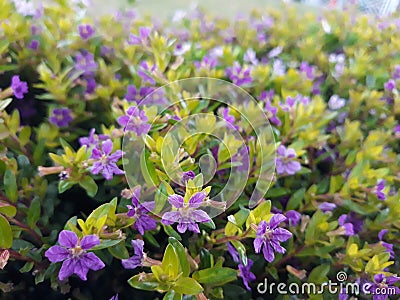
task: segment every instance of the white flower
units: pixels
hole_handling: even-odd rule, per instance
[[[346,104],[346,100],[342,98],[341,98],[337,95],[332,95],[328,102],[328,105],[331,110],[337,110],[341,108]]]

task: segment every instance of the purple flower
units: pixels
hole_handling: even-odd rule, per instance
[[[146,134],[150,131],[151,125],[147,123],[148,119],[146,116],[144,111],[140,111],[137,107],[129,107],[127,111],[127,115],[122,116],[117,119],[119,120],[117,120],[120,125],[124,127],[124,131],[133,131],[138,135],[136,136],[141,136],[142,134]]]
[[[276,169],[278,174],[280,175],[284,174],[293,175],[301,169],[301,164],[297,161],[293,160],[296,158],[296,153],[294,149],[290,148],[287,149],[284,145],[280,145],[277,150],[278,157],[276,159]]]
[[[149,99],[150,100],[154,103],[161,101],[164,96],[162,89],[157,89],[155,92],[155,88],[146,86],[142,87],[141,87],[139,91],[134,85],[128,85],[126,94],[124,95],[125,99],[129,102],[134,102],[138,103],[148,96],[150,98],[146,99],[146,103],[150,103]]]
[[[34,51],[38,50],[38,46],[39,48],[40,42],[38,40],[34,39],[29,43],[28,48]]]
[[[395,80],[400,79],[400,65],[396,65],[392,74],[392,78]]]
[[[281,109],[288,112],[292,110],[292,108],[293,108],[300,103],[305,106],[309,105],[310,99],[309,97],[299,94],[294,97],[288,96],[285,103],[280,103],[280,107],[283,108]]]
[[[393,130],[393,134],[394,132],[395,137],[400,138],[400,124],[398,125],[396,125]]]
[[[84,40],[86,40],[90,38],[94,35],[95,31],[91,25],[87,24],[82,24],[78,26],[78,29],[80,37]]]
[[[134,191],[132,197],[132,205],[127,205],[128,211],[126,215],[135,219],[134,229],[135,227],[142,236],[146,230],[153,230],[157,228],[157,223],[154,219],[147,215],[149,211],[154,210],[155,202],[149,202],[144,205],[139,203],[140,195],[141,191],[141,187],[137,187]]]
[[[253,264],[253,261],[250,259],[247,260],[247,265],[243,265],[241,262],[238,266],[239,271],[239,275],[242,279],[245,286],[247,290],[251,291],[251,289],[249,286],[249,282],[252,281],[256,280],[256,276],[250,270]]]
[[[290,226],[296,226],[300,223],[301,219],[301,214],[298,212],[294,210],[290,210],[286,212],[285,215],[287,219],[285,222]]]
[[[226,243],[229,254],[231,255],[235,263],[239,263],[240,262],[240,258],[239,254],[235,248],[231,243],[228,242]]]
[[[389,298],[389,295],[395,295],[400,294],[400,288],[393,286],[393,284],[399,281],[400,281],[400,277],[395,276],[391,276],[387,277],[383,274],[376,274],[374,277],[374,282],[370,288],[369,291],[373,296],[373,300],[385,300]]]
[[[185,42],[187,43],[179,43],[177,44],[173,53],[176,56],[181,56],[190,50],[192,46],[191,43]]]
[[[20,78],[18,75],[14,75],[12,78],[11,87],[13,91],[14,95],[17,99],[22,99],[24,98],[24,94],[28,93],[28,84],[25,82],[20,80]]]
[[[275,59],[273,63],[273,74],[275,74],[277,76],[284,76],[286,71],[285,65],[284,64],[282,60],[278,59]]]
[[[384,191],[385,187],[386,180],[379,180],[378,183],[374,189],[375,191],[375,193],[379,200],[383,201],[386,200],[386,195]]]
[[[261,221],[259,225],[254,243],[255,252],[259,254],[262,248],[264,257],[268,262],[272,262],[275,258],[274,251],[282,254],[286,253],[286,249],[281,246],[279,242],[284,242],[289,239],[292,235],[292,233],[286,229],[277,227],[280,223],[286,220],[285,216],[281,214],[274,214],[269,222]]]
[[[274,106],[273,107],[271,103],[269,100],[265,100],[265,110],[267,117],[274,125],[279,126],[282,124],[279,118],[276,116],[278,111],[278,108]]]
[[[88,94],[92,94],[95,90],[97,85],[95,79],[92,77],[85,79],[86,83],[86,88],[85,93]]]
[[[89,269],[96,271],[105,267],[104,263],[93,253],[86,251],[101,243],[99,239],[96,235],[88,235],[79,240],[75,232],[64,230],[60,232],[58,242],[60,246],[56,245],[50,248],[45,252],[45,256],[53,263],[63,261],[63,263],[58,276],[59,280],[63,280],[74,274],[78,275],[81,279],[86,281]]]
[[[352,224],[352,225],[354,233],[355,235],[363,229],[363,220],[357,216],[358,215],[354,212],[350,212],[350,213],[346,215],[343,215],[338,219],[342,218],[343,223],[348,223]],[[338,223],[341,225],[343,225],[339,223],[341,222]]]
[[[281,46],[280,46],[273,48],[268,54],[268,58],[272,58],[277,57],[282,53],[283,49],[283,47]]]
[[[135,45],[146,44],[149,36],[151,32],[151,29],[147,27],[139,27],[139,35],[130,34],[128,41],[129,44],[131,45]]]
[[[188,172],[184,172],[182,176],[182,180],[185,184],[189,179],[192,179],[192,181],[195,177],[196,176],[194,172],[192,171],[186,171]]]
[[[239,86],[250,84],[252,83],[251,71],[251,67],[242,67],[238,62],[234,62],[233,66],[231,67],[226,69],[226,73],[231,81],[235,84]]]
[[[195,61],[194,64],[196,68],[197,69],[201,69],[210,70],[216,67],[217,63],[217,59],[213,56],[209,55],[207,55],[203,57],[202,61]]]
[[[150,68],[146,61],[145,63],[144,61],[139,64],[139,69],[138,67],[137,73],[142,79],[145,82],[147,82],[153,85],[156,83],[154,79],[148,73],[154,72],[156,68],[155,64],[151,67]]]
[[[389,92],[392,92],[396,87],[396,81],[392,79],[389,79],[384,85],[384,89]]]
[[[125,269],[134,269],[141,266],[145,257],[145,255],[143,251],[144,245],[144,244],[143,240],[137,239],[131,241],[134,251],[134,255],[131,257],[127,259],[122,259],[122,264]]]
[[[103,176],[106,180],[110,180],[113,178],[113,174],[120,175],[124,174],[124,171],[119,169],[116,164],[123,154],[122,150],[118,150],[111,154],[113,148],[113,144],[111,140],[107,140],[102,143],[102,147],[101,151],[98,147],[93,148],[91,158],[95,160],[95,161],[91,169],[91,173],[96,175],[101,172]]]
[[[99,145],[99,141],[104,141],[109,139],[109,137],[108,135],[100,134],[99,135],[95,134],[95,128],[92,128],[88,137],[83,137],[79,138],[79,142],[81,146],[87,145],[86,146],[89,148],[93,146],[97,147]]]
[[[211,220],[207,213],[202,210],[196,210],[203,204],[205,197],[206,199],[206,194],[202,192],[197,192],[189,199],[188,203],[184,203],[184,199],[182,196],[175,194],[168,197],[168,201],[178,210],[164,213],[162,218],[162,222],[167,225],[171,225],[175,223],[175,222],[179,223],[177,228],[180,233],[184,233],[188,230],[198,233],[200,233],[200,231],[197,223],[210,222]]]
[[[344,230],[346,236],[354,236],[355,234],[353,226],[353,224],[348,222],[347,224],[346,220],[347,222],[347,215],[343,214],[338,218],[338,222],[339,224]]]
[[[117,294],[113,296],[108,300],[118,300],[118,294]]]
[[[340,109],[345,106],[346,102],[346,100],[342,98],[341,98],[337,95],[332,95],[329,100],[328,103],[329,108],[332,110],[336,110]]]
[[[94,59],[94,55],[85,50],[78,53],[75,57],[75,68],[78,72],[82,72],[84,76],[93,76],[95,71],[96,71],[98,66]]]
[[[317,207],[322,210],[321,211],[325,213],[326,212],[331,211],[336,208],[336,204],[327,202],[324,202],[322,203]]]
[[[54,110],[53,108],[52,114],[49,118],[49,121],[53,124],[59,127],[67,127],[69,124],[73,119],[71,114],[71,110],[67,108],[55,108]]]
[[[253,49],[249,48],[245,53],[243,58],[244,62],[249,63],[253,65],[257,65],[258,64],[258,60],[256,56],[256,53]]]
[[[384,241],[383,242],[383,237],[388,231],[388,229],[383,229],[378,233],[378,237],[382,246],[384,246],[386,248],[386,252],[388,252],[389,253],[391,258],[393,259],[395,255],[393,248],[393,244],[388,243]]]
[[[230,113],[230,109],[229,107],[225,107],[220,109],[220,112],[223,118],[228,124],[227,124],[230,128],[238,130],[239,128],[239,127],[235,125],[235,117],[232,115],[228,113]]]
[[[314,80],[315,78],[315,67],[310,65],[308,62],[302,62],[299,68],[300,72],[305,73],[306,77],[310,80]]]

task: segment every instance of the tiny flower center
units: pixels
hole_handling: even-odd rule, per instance
[[[81,247],[80,245],[79,245],[75,247],[70,249],[70,252],[74,258],[76,258],[80,256],[85,252]]]
[[[264,238],[267,240],[271,240],[273,236],[273,230],[269,229],[271,228],[267,226],[264,234]]]

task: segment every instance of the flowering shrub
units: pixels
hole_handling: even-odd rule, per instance
[[[152,22],[131,12],[122,12],[93,19],[82,13],[80,4],[69,5],[64,1],[37,10],[25,3],[0,0],[0,143],[1,147],[0,236],[0,289],[14,299],[43,297],[59,299],[60,295],[83,299],[133,298],[196,299],[247,299],[259,297],[285,298],[276,292],[263,296],[257,288],[266,278],[271,282],[323,284],[329,280],[344,280],[337,273],[345,271],[347,281],[369,283],[372,299],[388,299],[379,289],[397,285],[399,228],[400,144],[400,95],[399,18],[381,20],[366,16],[332,12],[322,17],[298,15],[291,9],[256,12],[245,18],[232,21],[213,18],[199,10],[176,16],[171,23]],[[305,291],[303,297],[311,299],[350,299],[352,293],[343,289],[333,292],[323,289],[320,295]]]

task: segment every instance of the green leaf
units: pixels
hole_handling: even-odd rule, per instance
[[[69,189],[74,185],[75,185],[75,182],[68,180],[60,180],[58,186],[58,191],[60,194],[63,193]]]
[[[179,274],[179,267],[180,269],[179,259],[172,245],[168,244],[166,249],[164,253],[164,256],[162,262],[162,268],[164,271],[168,276],[169,280],[172,280],[177,278]]]
[[[0,214],[3,214],[9,217],[13,217],[15,216],[17,211],[15,206],[13,206],[7,203],[6,202],[0,201]]]
[[[192,278],[188,277],[180,277],[182,278],[178,279],[173,287],[173,290],[181,294],[190,295],[196,295],[202,292],[203,288],[197,281]]]
[[[216,286],[224,285],[228,282],[236,280],[237,276],[237,271],[233,269],[224,267],[212,267],[214,268],[209,268],[198,271],[194,273],[192,277],[199,282],[205,284]]]
[[[201,248],[200,251],[200,258],[199,269],[205,269],[213,267],[214,263],[214,259],[212,254],[206,249],[205,248]]]
[[[241,260],[243,264],[244,265],[246,266],[248,261],[247,258],[246,253],[246,249],[244,245],[239,241],[232,240],[231,242],[238,252]]]
[[[171,225],[165,225],[161,223],[164,229],[165,233],[169,236],[174,238],[180,241],[181,241],[181,237],[178,232],[173,229]]]
[[[9,98],[5,99],[1,101],[0,102],[0,112],[6,109],[7,106],[11,103],[13,99],[12,98]]]
[[[164,295],[163,300],[180,300],[182,299],[182,295],[178,293],[173,290],[170,291]]]
[[[171,236],[168,240],[170,245],[173,247],[178,257],[181,269],[180,272],[182,272],[182,275],[185,276],[189,276],[190,272],[190,267],[185,249],[181,243],[176,239],[172,237]]]
[[[152,245],[157,248],[160,248],[161,247],[157,240],[154,237],[151,233],[147,231],[148,232],[145,232],[143,236],[144,240]]]
[[[147,151],[143,150],[143,151],[140,157],[140,167],[142,172],[141,172],[147,184],[151,187],[159,185],[160,181],[160,180],[157,175],[155,168],[153,164],[149,159],[150,153]]]
[[[35,197],[32,201],[29,208],[27,216],[27,223],[29,227],[34,228],[35,228],[36,224],[40,217],[41,211],[41,206],[39,197]]]
[[[159,291],[161,292],[169,290],[161,284],[163,283],[158,282],[154,275],[152,274],[139,274],[132,277],[128,280],[128,283],[134,288],[142,290],[151,291]]]
[[[308,282],[310,283],[321,284],[324,282],[328,281],[327,274],[329,273],[330,269],[330,265],[328,264],[323,264],[314,268],[311,272],[308,277]]]
[[[98,245],[90,249],[90,250],[95,251],[103,249],[112,247],[116,245],[122,241],[123,241],[122,239],[112,240],[106,239],[108,240],[101,240],[101,243]]]
[[[4,216],[0,215],[0,248],[8,249],[9,248],[12,246],[13,238],[13,236],[10,224]]]
[[[302,189],[297,190],[291,197],[288,202],[286,210],[294,210],[298,208],[300,206],[301,202],[304,198],[305,193],[306,189],[304,188],[300,188]]]
[[[18,194],[16,178],[14,174],[11,170],[9,170],[9,169],[5,171],[4,178],[4,186],[6,195],[11,201],[15,203],[18,199]]]
[[[84,178],[79,181],[79,185],[86,190],[87,193],[90,197],[94,197],[97,193],[98,189],[98,187],[96,183],[93,178],[89,176],[85,176]]]
[[[108,248],[109,253],[118,259],[125,259],[129,258],[129,253],[125,245],[125,243],[126,242],[122,241],[114,246]]]
[[[34,266],[34,262],[26,262],[23,267],[22,267],[18,270],[22,273],[26,273],[30,271],[31,271]]]

